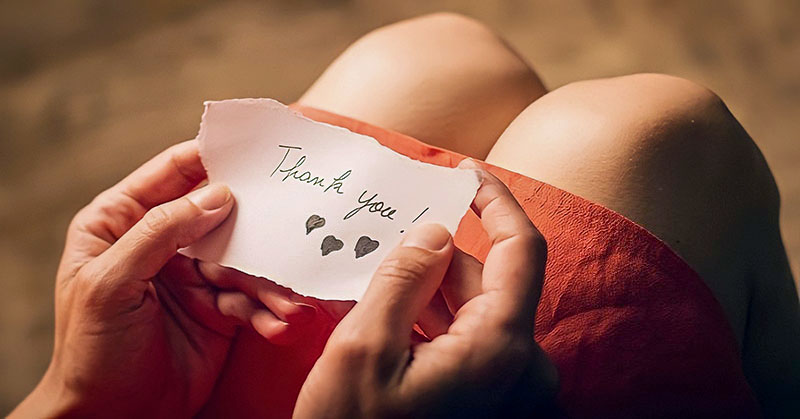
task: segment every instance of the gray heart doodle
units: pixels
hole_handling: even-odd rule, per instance
[[[325,226],[325,219],[318,215],[314,214],[307,219],[306,224],[306,232],[307,236],[312,230]]]
[[[322,242],[321,247],[322,256],[325,256],[335,251],[337,251],[343,248],[344,244],[343,242],[332,235],[329,235],[324,238]]]
[[[358,240],[355,247],[355,258],[357,259],[370,253],[377,249],[379,245],[379,241],[373,240],[367,236],[361,236]]]

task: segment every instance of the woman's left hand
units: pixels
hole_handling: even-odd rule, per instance
[[[551,414],[559,383],[555,367],[534,339],[534,319],[544,277],[546,253],[546,242],[505,185],[487,171],[472,205],[492,243],[484,265],[464,253],[457,253],[449,232],[439,225],[419,225],[407,232],[401,244],[387,256],[376,271],[364,296],[337,326],[303,385],[293,413],[297,418],[404,417],[525,417]],[[414,343],[411,337],[415,322],[433,340]],[[467,162],[465,167],[479,168],[473,163]]]

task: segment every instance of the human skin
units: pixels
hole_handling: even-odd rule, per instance
[[[534,320],[545,269],[546,243],[507,188],[496,177],[484,172],[484,180],[472,204],[493,244],[484,263],[465,263],[458,276],[445,277],[455,252],[452,237],[441,225],[425,225],[412,230],[378,268],[363,298],[338,324],[300,391],[294,413],[296,418],[408,417],[526,417],[550,407],[556,393],[557,379],[555,368],[533,338]],[[433,340],[412,343],[410,331],[439,289],[453,318],[447,328],[431,333]],[[479,167],[468,160],[462,166]]]
[[[767,416],[796,417],[800,409],[800,399],[795,395],[800,385],[800,304],[779,229],[780,198],[775,182],[762,153],[719,96],[707,88],[689,80],[661,74],[639,74],[570,83],[548,92],[531,66],[497,32],[477,20],[451,13],[435,13],[387,25],[366,34],[338,57],[298,101],[303,105],[321,109],[413,136],[429,144],[464,154],[543,182],[613,210],[639,224],[664,241],[697,272],[718,301],[739,344],[744,372]]]
[[[533,70],[498,35],[481,23],[459,15],[437,14],[393,24],[366,35],[339,58],[301,99],[302,104],[328,110],[414,136],[428,143],[470,155],[545,182],[608,207],[637,222],[664,240],[699,273],[721,304],[740,343],[745,372],[767,415],[791,414],[800,408],[795,392],[800,384],[800,333],[797,296],[778,228],[779,197],[770,171],[757,148],[719,98],[709,90],[686,80],[662,75],[644,74],[574,83],[548,93]],[[277,291],[262,292],[240,274],[220,275],[230,290],[219,293],[218,302],[223,311],[246,322],[259,317],[252,314],[261,307],[258,296],[275,295]],[[255,321],[261,335],[290,337],[292,329],[273,315],[262,312],[265,322]],[[446,329],[448,323],[426,309],[419,320],[429,331]],[[271,288],[270,282],[261,280],[258,288]],[[252,300],[237,290],[247,288]]]
[[[252,327],[274,344],[293,340],[299,332],[296,326],[314,319],[316,308],[298,301],[288,290],[216,265],[194,261],[177,253],[218,226],[229,215],[235,200],[226,186],[214,184],[191,191],[206,177],[194,139],[177,145],[157,156],[96,199],[77,214],[71,223],[56,285],[56,331],[54,351],[49,368],[33,392],[11,413],[11,417],[98,416],[129,417],[195,416],[206,403],[222,370],[238,326]],[[461,253],[453,260],[454,247],[449,233],[439,225],[423,225],[409,231],[404,241],[379,267],[363,301],[345,317],[304,389],[297,416],[316,416],[320,408],[346,416],[355,413],[409,413],[427,415],[465,405],[462,400],[472,400],[475,409],[523,412],[553,400],[557,384],[555,368],[531,336],[544,270],[546,244],[503,183],[487,173],[473,204],[494,242],[485,266]],[[357,392],[342,392],[341,381],[381,377],[389,362],[401,373],[412,350],[418,359],[404,375],[412,385],[414,404],[396,398],[390,405],[372,405],[393,390],[380,381],[361,386]],[[322,303],[329,312],[347,313],[351,303]],[[417,321],[433,342],[409,338]],[[447,304],[443,313],[430,308],[438,301]],[[456,371],[462,375],[456,384],[451,379]]]
[[[313,319],[315,308],[294,303],[276,293],[257,304],[239,292],[227,291],[221,295],[203,279],[194,262],[176,252],[212,230],[226,218],[235,202],[225,185],[210,185],[191,192],[206,177],[195,141],[187,141],[170,148],[100,195],[76,215],[68,230],[67,239],[56,282],[56,325],[54,353],[46,373],[34,391],[11,413],[11,417],[93,416],[124,417],[192,416],[205,403],[224,364],[237,324],[250,323],[268,338],[280,341],[290,334],[289,322],[300,323]],[[218,307],[221,300],[230,310],[230,300],[239,301],[238,309],[250,308],[247,317],[226,316]]]

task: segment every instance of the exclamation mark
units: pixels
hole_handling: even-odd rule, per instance
[[[418,220],[429,208],[430,207],[426,207],[412,222],[412,224]],[[400,230],[401,235],[405,230]]]

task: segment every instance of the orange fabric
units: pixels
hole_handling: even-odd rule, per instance
[[[487,164],[487,168],[507,185],[549,243],[545,282],[537,314],[535,338],[556,364],[561,378],[559,404],[566,417],[758,417],[758,405],[744,377],[736,341],[721,307],[698,275],[662,241],[617,213],[539,181]],[[298,390],[337,320],[328,315],[303,341],[289,347],[274,347],[250,330],[242,333],[235,344],[225,370],[204,414],[216,416],[289,416]],[[295,107],[310,118],[371,136],[399,153],[433,164],[454,167],[464,156],[427,145],[412,138],[331,113],[306,107]],[[490,245],[477,217],[471,212],[463,219],[455,238],[456,246],[483,261]]]

